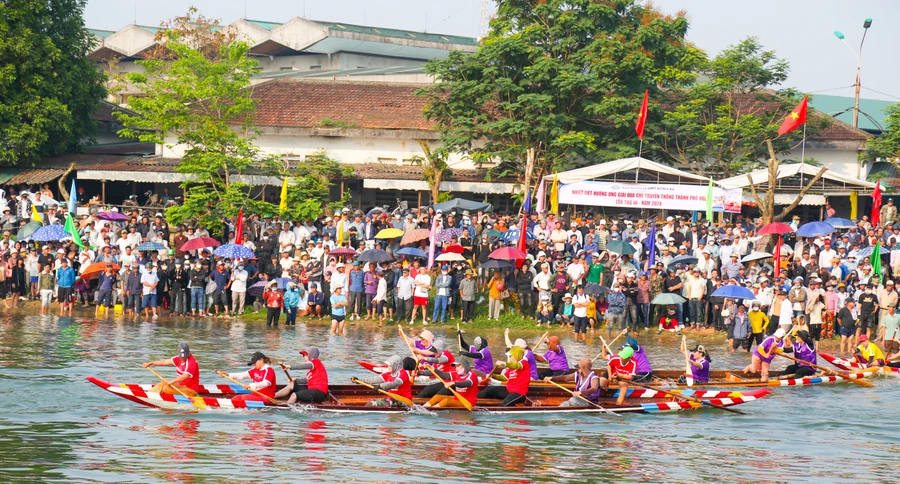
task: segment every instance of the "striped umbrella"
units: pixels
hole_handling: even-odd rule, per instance
[[[140,251],[153,251],[166,250],[165,246],[156,242],[145,242],[138,245],[135,250]]]

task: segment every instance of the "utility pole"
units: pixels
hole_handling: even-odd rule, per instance
[[[867,31],[872,24],[872,18],[866,18],[863,25],[864,31],[858,50],[859,51],[855,51],[846,43],[844,34],[839,31],[835,31],[834,34],[842,43],[844,43],[857,59],[857,64],[855,86],[855,96],[853,116],[853,126],[858,129],[859,109],[861,82],[861,54]]]
[[[487,35],[489,27],[490,16],[489,15],[489,9],[488,4],[490,0],[482,0],[481,3],[480,22],[478,32],[478,38],[479,40]]]

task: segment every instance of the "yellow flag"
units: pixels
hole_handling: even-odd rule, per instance
[[[283,184],[280,197],[280,202],[279,209],[282,213],[287,210],[287,206],[288,184],[288,178],[284,178]]]
[[[850,219],[854,221],[857,217],[858,205],[858,191],[850,191],[850,197],[849,197],[851,209],[850,212]]]
[[[337,241],[336,240],[337,246],[342,246],[343,242],[344,234],[344,222],[343,217],[342,217],[337,226],[337,233],[336,235]]]
[[[40,222],[42,223],[43,221],[41,214],[37,211],[36,207],[33,204],[32,209],[32,215],[33,221]]]
[[[554,173],[553,181],[552,183],[550,195],[550,212],[558,215],[559,211],[558,207],[559,203],[558,197],[559,195],[559,187],[558,174]]]

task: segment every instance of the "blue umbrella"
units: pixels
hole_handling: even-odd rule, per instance
[[[254,297],[260,297],[264,291],[266,286],[270,281],[262,281],[262,280],[250,286],[247,290],[247,293]]]
[[[140,251],[153,251],[166,250],[166,247],[156,242],[145,242],[138,245],[135,250]]]
[[[71,238],[71,234],[66,231],[62,225],[49,225],[48,226],[44,226],[36,230],[31,236],[31,240],[40,242],[55,241],[61,240],[65,238]]]
[[[254,257],[254,252],[250,249],[242,245],[234,244],[225,244],[216,248],[213,252],[214,255],[221,257],[235,259],[248,259]]]
[[[670,266],[674,265],[681,264],[686,266],[696,264],[698,263],[698,258],[691,256],[685,255],[683,256],[679,256],[674,258],[670,261],[668,265]]]
[[[292,282],[292,278],[281,277],[279,278],[272,279],[276,282],[278,289],[282,289],[286,288],[289,283]]]
[[[403,248],[394,253],[396,254],[394,255],[410,257],[427,258],[427,254],[423,251],[415,248]]]
[[[859,250],[857,253],[857,258],[858,260],[862,260],[864,258],[868,258],[873,253],[874,249],[874,247],[870,246]]]
[[[509,229],[500,236],[500,240],[506,243],[514,243],[518,242],[520,235],[520,227],[514,227]],[[526,240],[529,241],[535,240],[535,238],[532,231],[526,229]]]
[[[824,222],[836,228],[850,228],[856,225],[853,221],[845,218],[835,217],[829,217]]]
[[[756,297],[751,290],[745,287],[737,285],[725,285],[715,290],[710,296],[737,299],[756,299]]]
[[[383,250],[377,249],[368,249],[363,252],[358,256],[356,258],[357,261],[364,262],[384,262],[391,261],[395,258],[387,252]]]
[[[829,235],[833,233],[835,229],[834,226],[826,222],[810,222],[799,227],[796,233],[798,236],[807,237],[816,237]]]

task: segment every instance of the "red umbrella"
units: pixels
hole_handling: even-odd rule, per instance
[[[508,260],[525,259],[527,255],[526,253],[515,247],[503,247],[493,251],[489,256],[489,258],[494,259]]]
[[[782,235],[786,233],[793,232],[794,230],[790,225],[779,222],[771,223],[764,226],[756,233],[759,235]]]
[[[338,256],[356,256],[357,252],[354,249],[346,247],[339,247],[329,252],[329,255]]]
[[[220,243],[214,239],[210,237],[199,237],[190,240],[183,245],[180,250],[183,251],[189,251],[212,247],[216,247],[220,245]]]
[[[99,263],[94,263],[85,268],[80,277],[85,280],[91,280],[99,278],[100,274],[105,271],[108,262],[97,262]],[[112,268],[114,272],[118,272],[120,270],[120,266],[117,264],[112,264]]]
[[[464,248],[459,244],[450,244],[450,245],[442,249],[442,252],[445,253],[452,252],[450,253],[463,254],[464,252]]]
[[[405,245],[414,243],[430,238],[430,230],[426,229],[416,229],[408,232],[402,237],[401,241],[401,245]]]

